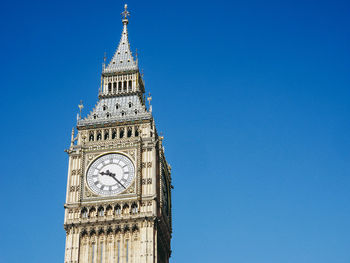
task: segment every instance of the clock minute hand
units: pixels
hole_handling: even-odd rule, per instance
[[[116,181],[125,189],[127,188],[115,177],[115,174],[111,173],[112,174],[108,174]]]

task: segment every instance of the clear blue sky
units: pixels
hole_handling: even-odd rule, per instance
[[[350,3],[346,1],[321,1],[297,0],[275,1],[187,1],[172,1],[128,1],[130,12],[129,35],[133,51],[138,47],[141,66],[145,73],[146,89],[152,93],[154,114],[158,129],[164,133],[167,158],[173,168],[173,254],[171,262],[304,263],[350,263],[350,140],[349,136],[350,122]],[[106,50],[109,59],[118,44],[122,27],[120,16],[124,3],[116,0],[86,1],[23,1],[2,1],[0,10],[1,90],[1,203],[0,263],[63,262],[65,237],[63,219],[68,158],[64,151],[69,145],[71,128],[75,125],[78,101],[84,100],[85,114],[96,104],[103,54]]]

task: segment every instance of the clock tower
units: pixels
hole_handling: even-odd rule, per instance
[[[108,65],[103,65],[97,104],[84,119],[81,115],[82,104],[78,105],[80,109],[76,129],[72,129],[70,149],[66,150],[69,156],[69,162],[64,223],[66,234],[65,263],[168,263],[171,252],[170,244],[172,231],[171,212],[171,169],[165,158],[162,143],[163,137],[158,134],[152,114],[151,97],[147,97],[148,107],[146,102],[144,82],[138,68],[138,61],[133,58],[130,48],[127,29],[129,13],[126,6],[122,16],[123,28],[119,45]]]

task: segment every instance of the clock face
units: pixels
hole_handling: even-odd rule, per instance
[[[130,159],[124,155],[116,153],[111,153],[102,156],[94,161],[88,169],[87,174],[87,183],[90,189],[95,193],[99,195],[105,196],[109,196],[116,195],[122,192],[128,188],[134,179],[135,173],[134,165]]]

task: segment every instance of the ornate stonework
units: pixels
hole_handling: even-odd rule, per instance
[[[162,143],[163,137],[159,136],[155,126],[150,103],[152,97],[148,97],[149,107],[146,106],[144,94],[144,83],[138,67],[137,59],[133,58],[130,48],[127,29],[129,12],[125,8],[123,15],[123,29],[119,46],[107,67],[103,68],[98,102],[92,111],[85,118],[81,118],[82,103],[78,106],[80,110],[76,130],[72,131],[70,148],[66,151],[69,156],[69,163],[66,196],[64,226],[66,233],[65,263],[143,263],[168,263],[171,252],[170,244],[172,231],[171,222],[171,170],[165,158]]]

